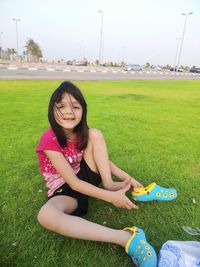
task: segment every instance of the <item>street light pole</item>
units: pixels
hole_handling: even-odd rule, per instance
[[[176,71],[176,65],[178,53],[179,43],[181,39],[182,38],[176,38],[177,42],[176,52],[175,56],[174,67],[174,71]]]
[[[103,62],[103,12],[102,10],[98,10],[98,11],[101,15],[101,20],[100,35],[100,41],[99,56],[99,66],[101,63],[102,60]]]
[[[13,18],[14,22],[15,20],[16,26],[16,38],[17,52],[17,57],[19,55],[19,51],[18,38],[18,22],[21,20],[19,19]]]
[[[81,45],[79,42],[77,45],[78,52],[77,50],[77,61],[80,62],[81,60]]]
[[[0,45],[1,49],[3,46],[2,42],[2,38],[3,32],[0,32]]]
[[[186,28],[186,26],[188,15],[192,15],[194,13],[192,12],[186,14],[184,13],[180,14],[184,16],[185,16],[185,20],[183,32],[181,42],[180,50],[178,59],[177,70],[178,71],[180,63],[180,61],[182,50],[184,37]]]
[[[124,52],[126,48],[127,47],[123,46],[121,48],[122,52],[121,61],[123,63],[125,63],[125,53]]]
[[[2,38],[3,32],[0,32],[0,59],[2,56],[3,45]]]

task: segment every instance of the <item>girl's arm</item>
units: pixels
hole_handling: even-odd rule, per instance
[[[87,182],[80,180],[74,173],[71,167],[62,154],[58,152],[46,150],[43,152],[46,154],[57,171],[63,178],[70,187],[74,190],[86,195],[100,199],[111,203],[117,207],[126,208],[128,209],[139,208],[134,204],[126,197],[125,193],[130,189],[130,185],[128,185],[122,189],[121,189],[117,191],[111,191],[99,188]]]
[[[118,167],[111,161],[108,162],[110,162],[110,166],[111,172],[113,175],[117,177],[121,180],[126,182],[126,183],[130,182],[131,186],[134,187],[143,187],[143,185],[139,183],[139,182],[124,171],[122,170]]]

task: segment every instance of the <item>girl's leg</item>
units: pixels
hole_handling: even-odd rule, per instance
[[[38,221],[47,229],[68,237],[79,239],[105,242],[114,243],[119,245],[125,247],[126,244],[131,235],[128,231],[118,230],[113,229],[85,220],[85,219],[67,214],[64,212],[70,213],[77,208],[77,200],[67,196],[58,196],[51,199],[43,206],[39,212],[38,217]]]
[[[90,129],[89,132],[89,139],[87,148],[84,151],[84,158],[86,162],[91,169],[96,172],[99,172],[102,179],[103,184],[106,189],[113,189],[112,184],[113,182],[111,172],[109,159],[106,144],[103,136],[101,132],[95,129]],[[122,182],[119,182],[117,186],[117,183],[116,186],[115,190],[117,190],[121,188]]]

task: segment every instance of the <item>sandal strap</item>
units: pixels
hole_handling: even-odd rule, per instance
[[[131,231],[132,233],[131,237],[129,239],[126,244],[125,249],[125,250],[128,255],[128,249],[131,242],[138,232],[137,229],[137,227],[133,226],[131,227],[126,227],[122,230],[127,231]]]
[[[142,188],[134,188],[134,190],[132,192],[133,195],[137,195],[148,194],[156,185],[156,183],[154,182],[152,183],[146,187],[144,188],[140,187]]]
[[[131,257],[134,263],[138,266],[142,267],[146,266],[151,267],[156,267],[157,265],[157,256],[152,246],[147,242],[144,231],[137,227],[133,226],[131,227],[127,227],[122,230],[133,232],[131,236],[127,242],[125,248],[126,253]]]

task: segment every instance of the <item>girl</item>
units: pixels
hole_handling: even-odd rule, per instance
[[[93,129],[89,129],[87,125],[87,105],[83,96],[79,89],[73,83],[65,81],[57,88],[51,97],[49,105],[48,116],[51,128],[44,133],[41,138],[37,150],[39,160],[40,170],[45,180],[48,191],[48,200],[40,210],[38,216],[38,220],[41,225],[49,230],[71,238],[108,242],[114,243],[124,247],[135,263],[142,267],[156,267],[157,261],[155,251],[146,240],[144,232],[140,228],[136,227],[126,228],[122,230],[115,230],[86,220],[80,217],[87,213],[88,207],[88,196],[94,197],[110,203],[119,208],[125,208],[129,210],[139,208],[127,198],[125,194],[131,187],[143,187],[140,183],[119,168],[109,160],[106,145],[103,136],[100,131]],[[116,182],[112,180],[112,174],[119,178],[121,182]],[[104,189],[97,187],[102,181]]]

